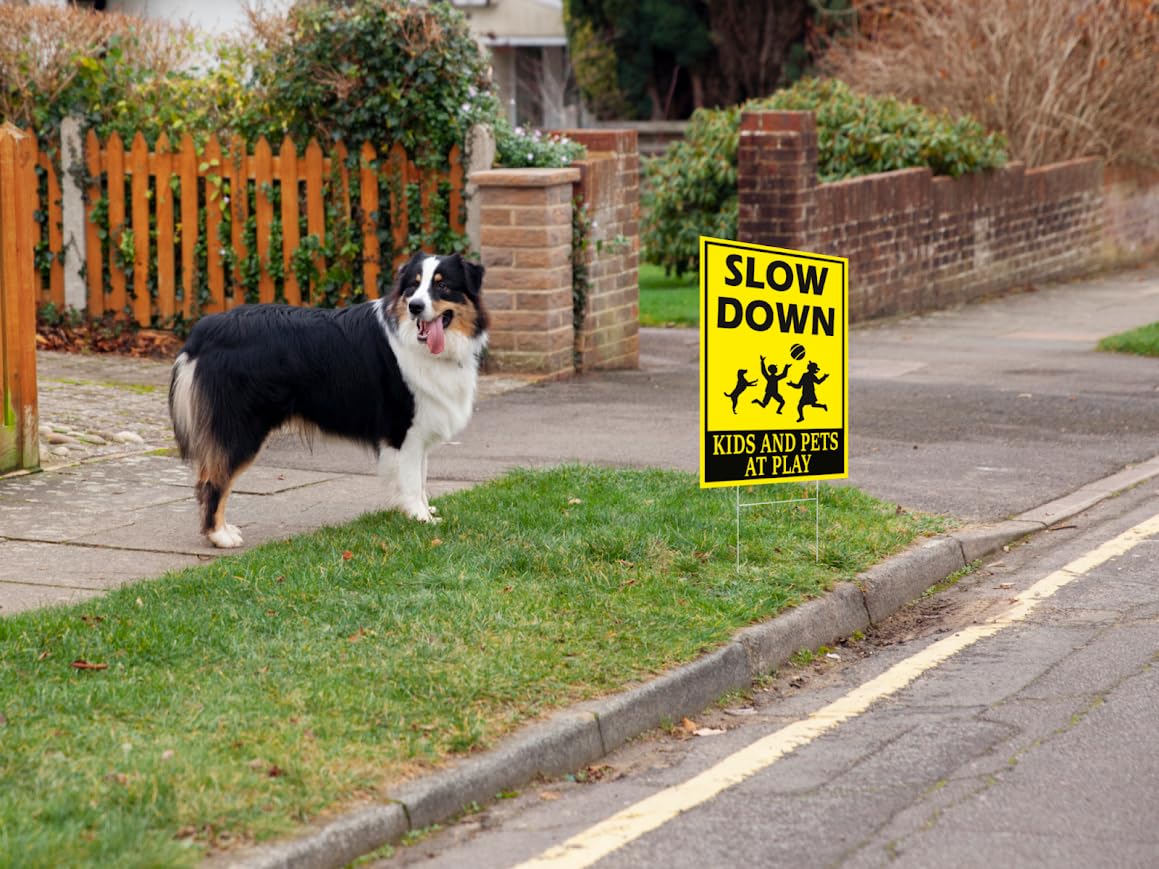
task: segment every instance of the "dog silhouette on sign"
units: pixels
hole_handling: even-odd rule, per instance
[[[787,364],[783,368],[778,376],[776,365],[765,365],[765,356],[760,356],[760,369],[766,380],[766,387],[763,399],[755,399],[751,402],[763,408],[767,407],[771,400],[776,399],[778,403],[777,414],[781,413],[785,403],[779,392],[779,382],[786,377],[791,365]]]
[[[788,386],[802,390],[798,406],[798,423],[803,421],[803,411],[805,407],[816,407],[827,411],[827,405],[817,402],[816,386],[821,384],[828,378],[828,374],[818,377],[819,366],[811,360],[807,365],[807,371],[802,374],[797,383],[789,383]]]
[[[746,379],[747,369],[739,369],[737,373],[737,383],[732,392],[725,392],[724,395],[731,399],[733,413],[736,414],[737,401],[741,394],[748,388],[758,384],[755,380],[750,382]]]

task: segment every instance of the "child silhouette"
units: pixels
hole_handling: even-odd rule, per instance
[[[803,408],[808,407],[817,407],[823,410],[827,410],[827,406],[818,402],[816,394],[816,386],[822,383],[828,378],[828,374],[818,377],[819,366],[811,360],[807,365],[807,370],[799,379],[798,383],[788,383],[790,387],[801,389],[801,396],[798,406],[798,422],[803,421]]]
[[[757,385],[756,381],[747,381],[746,377],[747,369],[740,369],[737,373],[737,383],[732,392],[725,392],[726,397],[731,398],[733,414],[736,414],[737,401],[741,393],[749,387]]]
[[[785,403],[779,392],[779,382],[786,377],[791,365],[787,364],[783,367],[779,376],[775,365],[765,366],[765,356],[760,356],[760,368],[763,375],[766,379],[766,388],[763,400],[755,398],[752,403],[757,404],[763,408],[767,407],[770,401],[775,398],[779,404],[776,413],[780,414]]]

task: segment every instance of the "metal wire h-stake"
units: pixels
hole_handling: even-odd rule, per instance
[[[736,568],[739,572],[741,563],[740,552],[741,543],[740,528],[740,517],[742,508],[810,502],[815,503],[815,561],[819,561],[819,546],[820,482],[819,479],[816,483],[815,493],[813,497],[786,499],[760,502],[742,503],[740,499],[740,486],[735,486],[736,500]]]

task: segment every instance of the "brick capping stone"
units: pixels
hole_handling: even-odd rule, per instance
[[[574,167],[554,168],[490,169],[472,173],[468,180],[480,187],[547,187],[562,184],[571,184],[580,181],[580,170]]]

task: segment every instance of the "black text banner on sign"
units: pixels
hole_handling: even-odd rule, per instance
[[[700,478],[702,487],[844,478],[848,476],[848,259],[706,237],[700,237]]]

